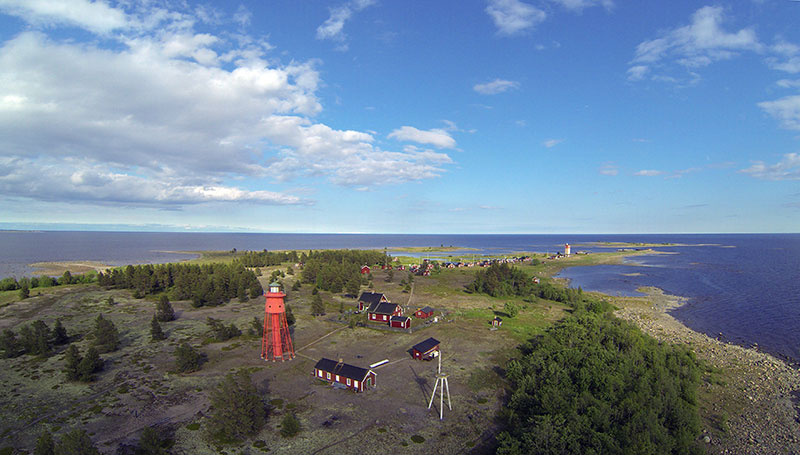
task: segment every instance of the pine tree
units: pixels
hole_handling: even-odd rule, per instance
[[[31,324],[30,329],[24,332],[23,344],[27,353],[42,356],[47,356],[51,351],[51,346],[50,342],[51,338],[51,331],[44,321],[40,320],[36,320]]]
[[[156,315],[154,313],[151,323],[151,341],[158,341],[166,339],[166,335],[163,332]]]
[[[159,434],[158,430],[151,426],[144,429],[139,439],[138,448],[135,453],[143,455],[166,455],[170,453],[165,447],[165,440],[163,440]]]
[[[65,373],[68,380],[73,381],[78,380],[80,376],[79,372],[79,368],[82,358],[77,347],[73,344],[70,344],[65,353],[64,360],[65,358],[65,367],[63,371]]]
[[[171,305],[168,296],[165,294],[163,294],[159,297],[159,301],[157,303],[157,317],[158,321],[162,322],[166,322],[174,320],[174,310]]]
[[[266,415],[265,406],[247,371],[243,369],[234,374],[228,374],[211,394],[211,407],[207,430],[211,436],[220,439],[241,439],[258,433],[264,425]]]
[[[85,357],[80,362],[78,366],[78,372],[80,381],[85,382],[90,382],[94,381],[96,372],[102,370],[103,365],[103,361],[99,356],[98,350],[92,346],[88,350]]]
[[[97,347],[98,351],[103,353],[112,352],[117,349],[119,342],[119,334],[117,329],[111,321],[104,318],[100,313],[95,320],[94,337],[93,345]]]
[[[60,319],[57,319],[54,326],[52,330],[52,340],[53,344],[57,345],[61,345],[69,341],[69,337],[66,330],[61,323]]]

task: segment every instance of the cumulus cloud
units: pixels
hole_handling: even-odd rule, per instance
[[[354,14],[374,4],[376,0],[353,0],[341,5],[330,9],[330,15],[328,19],[316,29],[316,37],[321,40],[328,39],[340,42],[344,42],[346,38],[344,31],[345,22],[351,19]],[[346,49],[346,46],[341,49]]]
[[[483,84],[476,84],[473,88],[478,94],[491,95],[502,93],[512,89],[518,88],[519,83],[514,81],[504,80],[498,78],[494,80]]]
[[[543,145],[547,148],[551,148],[563,142],[563,139],[549,139],[545,141],[544,140]]]
[[[421,144],[429,144],[439,148],[455,148],[456,142],[448,132],[442,129],[420,130],[414,127],[408,126],[404,126],[391,132],[387,137],[394,138],[400,141],[406,141],[415,142]]]
[[[778,181],[781,180],[800,180],[800,154],[796,153],[790,153],[784,155],[781,161],[773,165],[768,165],[761,161],[756,161],[748,168],[740,170],[739,172],[751,175],[753,177],[766,180]]]
[[[800,130],[800,95],[794,95],[781,98],[777,100],[761,102],[757,105],[771,116],[779,120],[785,129]]]
[[[628,71],[629,80],[641,80],[649,73],[653,72],[654,68],[663,69],[674,63],[685,69],[690,69],[706,66],[716,61],[730,58],[743,51],[760,51],[763,47],[752,28],[744,28],[734,32],[723,30],[724,12],[723,7],[707,6],[699,9],[692,15],[690,24],[668,31],[658,38],[642,42],[636,47],[635,56]]]
[[[117,29],[126,28],[129,24],[125,12],[119,9],[110,7],[107,3],[101,0],[92,1],[86,0],[0,0],[0,11],[20,17],[30,23],[49,26],[56,25],[66,25],[80,27],[96,33],[107,33]]]
[[[634,173],[635,176],[647,176],[645,177],[658,176],[663,174],[663,172],[662,171],[654,170],[641,170]]]
[[[545,20],[547,16],[544,11],[531,5],[518,0],[489,0],[488,5],[485,10],[489,15],[498,29],[498,33],[502,35],[513,35],[522,33],[533,28],[537,25]]]
[[[372,133],[334,129],[313,119],[323,109],[316,94],[321,83],[316,61],[282,63],[266,57],[272,46],[258,39],[242,35],[233,38],[204,27],[204,33],[194,32],[194,12],[154,10],[121,20],[138,25],[122,34],[104,35],[108,44],[53,39],[40,31],[26,31],[0,44],[0,154],[5,170],[2,194],[41,199],[69,195],[89,201],[129,201],[136,204],[175,205],[220,201],[289,204],[308,203],[297,197],[268,189],[294,177],[308,176],[349,187],[379,174],[398,182],[436,177],[451,160],[447,154],[425,150],[393,152],[374,147]],[[22,185],[13,176],[49,175],[64,168],[53,176],[53,191],[33,183]],[[447,133],[430,130],[427,144],[450,148],[456,143]],[[225,183],[246,180],[247,185]]]

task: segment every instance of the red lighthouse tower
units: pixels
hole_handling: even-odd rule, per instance
[[[293,359],[295,355],[286,317],[284,301],[285,294],[280,290],[280,284],[272,282],[266,295],[264,326],[262,344],[262,351],[261,355],[262,359],[275,361],[280,360],[289,360]]]

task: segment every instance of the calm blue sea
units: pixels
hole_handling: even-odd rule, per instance
[[[692,246],[655,248],[668,254],[635,257],[629,264],[568,268],[560,276],[571,279],[571,286],[616,295],[634,295],[640,286],[656,286],[671,294],[687,297],[690,303],[674,312],[675,317],[694,329],[746,346],[757,343],[762,349],[793,362],[800,361],[800,234],[738,235],[414,235],[187,233],[69,232],[28,232],[0,231],[0,277],[33,275],[30,263],[46,261],[90,260],[115,265],[169,262],[192,258],[191,254],[179,254],[174,251],[293,249],[301,250],[331,248],[379,249],[408,246],[457,246],[477,249],[462,252],[464,256],[475,254],[509,254],[520,251],[561,252],[566,241],[574,245],[573,250],[608,251],[604,248],[576,246],[588,242],[634,242],[687,244]]]

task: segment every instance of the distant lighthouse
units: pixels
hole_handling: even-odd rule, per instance
[[[571,254],[571,248],[569,243],[566,243],[564,249],[565,253],[565,256],[570,256]]]

